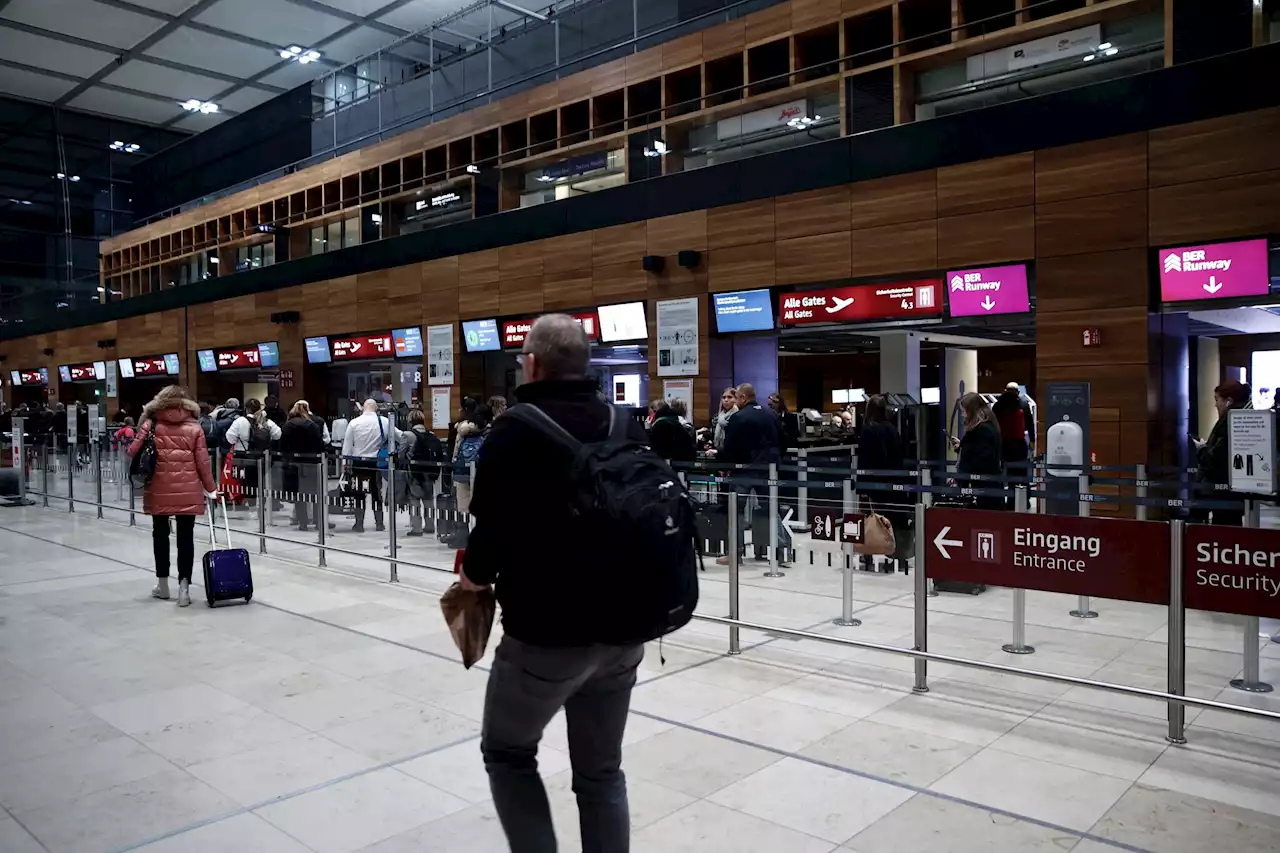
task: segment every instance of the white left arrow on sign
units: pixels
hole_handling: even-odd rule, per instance
[[[964,541],[945,538],[951,531],[951,526],[943,526],[933,541],[933,543],[944,559],[951,559],[951,556],[946,547],[964,547]]]

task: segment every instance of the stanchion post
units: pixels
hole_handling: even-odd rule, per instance
[[[914,618],[914,650],[924,652],[928,651],[927,626],[928,598],[930,594],[926,565],[927,561],[926,556],[927,552],[925,530],[928,495],[926,491],[915,507],[915,531],[917,539],[913,582],[914,592],[913,600]],[[912,689],[914,693],[925,693],[929,691],[927,680],[927,660],[920,658],[914,658],[914,681]],[[926,487],[929,483],[929,472],[925,469],[921,469],[921,481]]]
[[[778,463],[769,463],[768,469],[769,521],[768,527],[770,540],[765,552],[769,555],[769,570],[764,573],[762,577],[773,578],[785,577],[785,573],[780,570],[779,565],[780,558],[778,545],[779,503],[778,470]],[[758,543],[753,542],[753,547],[758,548]]]
[[[49,468],[49,464],[48,447],[47,443],[41,442],[41,449],[42,494],[42,506],[47,509],[49,505],[49,482],[48,478]]]
[[[103,475],[101,461],[101,450],[100,443],[95,441],[92,445],[91,450],[92,462],[95,473],[96,501],[96,517],[103,520]]]
[[[1185,620],[1183,554],[1184,521],[1174,519],[1170,523],[1170,598],[1167,623],[1168,669],[1168,693],[1180,696],[1185,696]],[[1168,705],[1168,733],[1166,739],[1173,744],[1185,744],[1185,704],[1171,701]]]
[[[256,483],[257,487],[257,506],[259,541],[259,553],[263,555],[267,554],[266,525],[266,504],[268,499],[264,485],[265,481],[264,472],[264,457],[260,455],[254,461],[257,471]]]
[[[1148,495],[1148,488],[1147,467],[1144,463],[1136,465],[1136,495],[1140,502],[1137,508],[1136,516],[1138,520],[1144,521],[1148,519],[1148,508],[1144,502]]]
[[[738,497],[736,490],[730,490],[727,496],[728,517],[726,550],[728,554],[729,594],[729,619],[741,619],[739,594],[740,590],[739,566],[740,556],[738,545],[740,518],[739,520]],[[736,625],[729,625],[729,655],[737,655],[741,654],[740,641],[740,628]]]
[[[395,459],[395,452],[388,453],[387,482],[386,486],[388,499],[384,510],[388,515],[390,570],[390,583],[399,583],[397,556],[398,549],[397,534],[397,524],[395,480],[396,476]],[[473,488],[475,483],[473,467],[471,481]]]
[[[1021,655],[1033,654],[1035,650],[1034,646],[1027,645],[1025,641],[1025,626],[1026,592],[1023,588],[1013,589],[1012,636],[1012,642],[1002,646],[1002,650],[1007,653]],[[1015,487],[1015,512],[1022,513],[1028,512],[1029,501],[1026,487],[1019,486]]]
[[[75,459],[73,445],[68,442],[67,450],[68,496],[68,509],[69,513],[75,513],[74,489],[75,467]]]
[[[1086,496],[1089,494],[1089,476],[1086,472],[1079,475],[1078,488],[1081,499],[1078,503],[1078,516],[1087,518],[1090,514],[1090,503]],[[1069,612],[1071,617],[1086,619],[1097,618],[1098,614],[1091,609],[1090,597],[1082,595],[1078,597],[1077,607]]]
[[[21,505],[26,506],[28,485],[27,478],[27,464],[28,452],[25,439],[25,418],[15,417],[12,420],[12,445],[11,458],[18,472],[19,488],[19,500]]]
[[[264,507],[265,526],[270,527],[275,527],[274,514],[274,504],[276,500],[274,484],[273,467],[273,457],[271,452],[268,448],[263,455],[263,466],[264,476],[260,478],[259,483],[260,497]]]
[[[324,568],[327,564],[327,553],[326,549],[328,529],[327,482],[327,461],[323,453],[318,463],[317,493],[318,507],[316,513],[316,517],[318,521],[318,566]]]
[[[853,588],[854,584],[853,571],[853,554],[851,545],[845,544],[843,550],[844,564],[842,568],[842,599],[841,616],[832,620],[833,624],[843,627],[856,627],[861,625],[862,621],[853,616]]]
[[[798,510],[799,518],[806,527],[810,524],[808,509],[808,488],[807,484],[808,478],[808,448],[801,448],[798,452]]]
[[[922,489],[921,495],[917,506],[927,507],[932,505],[933,499],[932,494],[926,490],[931,485],[932,475],[930,469],[922,467],[919,471],[918,479]],[[916,545],[917,573],[922,575],[923,555],[925,548],[924,531],[919,517],[915,531]],[[930,581],[926,586],[926,597],[938,597],[938,593]]]
[[[1235,689],[1251,693],[1271,693],[1274,686],[1260,679],[1260,622],[1258,616],[1247,616],[1244,620],[1243,643],[1243,659],[1242,678],[1230,680],[1230,686]],[[1246,527],[1256,529],[1260,526],[1260,506],[1257,501],[1250,500],[1245,503],[1244,523]]]

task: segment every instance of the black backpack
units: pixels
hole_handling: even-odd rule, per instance
[[[248,445],[250,451],[259,452],[269,450],[272,440],[270,427],[265,424],[269,422],[265,420],[262,426],[257,425],[256,419],[250,418],[250,434]]]
[[[651,641],[679,629],[689,622],[699,599],[697,573],[699,558],[695,510],[684,487],[672,468],[650,447],[628,437],[626,420],[610,405],[610,432],[604,441],[582,443],[535,405],[519,404],[504,414],[526,422],[573,453],[571,476],[577,485],[577,494],[571,506],[572,528],[565,537],[582,553],[601,560],[603,570],[592,577],[601,611],[610,615],[599,624],[598,643],[628,645]]]
[[[437,479],[440,473],[439,464],[445,460],[445,446],[438,436],[429,430],[413,428],[415,439],[412,444],[409,460],[411,471],[433,480]]]

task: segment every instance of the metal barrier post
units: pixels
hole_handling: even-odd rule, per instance
[[[922,488],[920,499],[917,506],[930,507],[933,501],[932,494],[924,490],[931,485],[932,474],[928,468],[920,468],[918,474],[919,483]],[[915,529],[916,543],[916,556],[917,563],[916,572],[923,575],[922,568],[923,553],[925,548],[924,532],[921,519],[917,517],[917,525]],[[938,597],[938,593],[930,581],[926,585],[926,597]]]
[[[68,494],[68,512],[75,514],[74,488],[75,468],[74,445],[68,443],[67,452]]]
[[[808,488],[807,484],[808,476],[807,464],[808,448],[803,448],[798,451],[798,515],[801,522],[808,528],[810,521],[808,513]]]
[[[728,494],[728,518],[726,551],[728,555],[729,618],[735,620],[740,619],[739,589],[740,585],[739,572],[740,552],[737,544],[739,536],[738,493],[732,489]],[[740,641],[740,631],[738,625],[729,625],[729,655],[737,655],[741,654]]]
[[[1012,642],[1001,646],[1006,653],[1022,655],[1035,653],[1035,648],[1026,644],[1025,639],[1025,624],[1026,592],[1023,588],[1013,589]],[[1029,505],[1027,488],[1019,485],[1015,490],[1015,512],[1026,513]]]
[[[927,625],[928,599],[930,592],[926,568],[927,540],[925,536],[926,512],[929,495],[926,491],[915,508],[915,530],[917,543],[915,559],[913,586],[914,634],[914,650],[928,652]],[[929,691],[927,680],[927,660],[923,658],[914,658],[914,681],[912,689],[914,693],[925,693]],[[927,469],[921,469],[921,483],[925,486],[929,485],[929,473]]]
[[[317,525],[319,530],[318,541],[318,566],[324,568],[327,564],[327,556],[326,547],[328,526],[327,487],[327,461],[322,453],[317,466],[317,494],[318,506],[316,512]]]
[[[1274,686],[1260,679],[1260,663],[1259,640],[1260,622],[1258,616],[1249,616],[1244,619],[1243,654],[1243,665],[1242,678],[1230,680],[1230,686],[1238,690],[1253,693],[1271,693]],[[1250,500],[1245,503],[1244,526],[1255,529],[1260,527],[1260,506],[1257,501]]]
[[[399,583],[397,556],[398,547],[397,536],[397,513],[395,483],[396,474],[395,461],[395,452],[388,453],[387,482],[386,487],[388,500],[384,502],[385,506],[384,511],[388,513],[389,546],[390,564],[390,583]],[[474,471],[473,473],[472,485],[474,488]]]
[[[265,537],[266,529],[266,504],[267,498],[264,486],[264,457],[260,456],[253,461],[256,466],[257,506],[259,541],[259,553],[263,555],[267,554],[267,541]]]
[[[844,563],[842,570],[842,601],[841,616],[832,620],[833,624],[843,627],[856,627],[861,625],[862,621],[853,617],[853,588],[854,584],[852,561],[853,557],[851,545],[846,545],[843,555]]]
[[[91,448],[92,463],[95,473],[96,501],[96,517],[101,520],[104,516],[103,511],[103,475],[101,463],[101,447],[99,442],[94,442]]]
[[[1136,478],[1137,484],[1136,491],[1136,495],[1140,500],[1148,498],[1147,471],[1147,466],[1139,463],[1136,467]],[[1136,519],[1144,521],[1148,519],[1148,507],[1143,503],[1139,503],[1137,508]]]
[[[769,555],[769,570],[764,573],[762,577],[771,578],[785,577],[785,573],[779,569],[780,558],[778,545],[779,503],[778,470],[777,463],[770,463],[768,468],[769,522],[768,528],[770,541],[765,552]],[[753,542],[753,547],[758,548],[758,543]]]
[[[260,498],[264,506],[265,526],[275,527],[274,514],[274,504],[276,500],[274,485],[272,452],[268,449],[264,451],[262,468],[264,475],[259,481]]]
[[[1167,692],[1179,696],[1185,695],[1185,620],[1183,562],[1183,538],[1186,524],[1180,520],[1171,520],[1170,525],[1170,539],[1171,547],[1170,574],[1171,592],[1168,613],[1168,681]],[[1185,705],[1177,702],[1168,702],[1168,733],[1165,739],[1174,744],[1185,744]]]
[[[48,476],[49,468],[48,445],[42,442],[41,447],[42,496],[42,506],[46,509],[49,505],[49,487]]]
[[[25,506],[27,502],[28,480],[27,473],[28,453],[25,440],[25,419],[20,417],[12,417],[12,442],[11,459],[18,472],[20,504]]]
[[[1089,501],[1083,497],[1089,493],[1089,474],[1080,474],[1078,482],[1079,493],[1082,498],[1078,504],[1078,516],[1087,518],[1090,514]],[[1082,595],[1078,597],[1077,607],[1069,612],[1071,617],[1086,619],[1097,618],[1098,613],[1091,609],[1090,597]]]

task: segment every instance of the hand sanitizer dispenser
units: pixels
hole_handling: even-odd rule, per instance
[[[1049,475],[1061,477],[1076,477],[1083,473],[1084,458],[1084,434],[1080,425],[1072,421],[1064,420],[1049,427],[1046,434],[1046,460]],[[1069,468],[1053,467],[1055,466],[1075,466]]]

